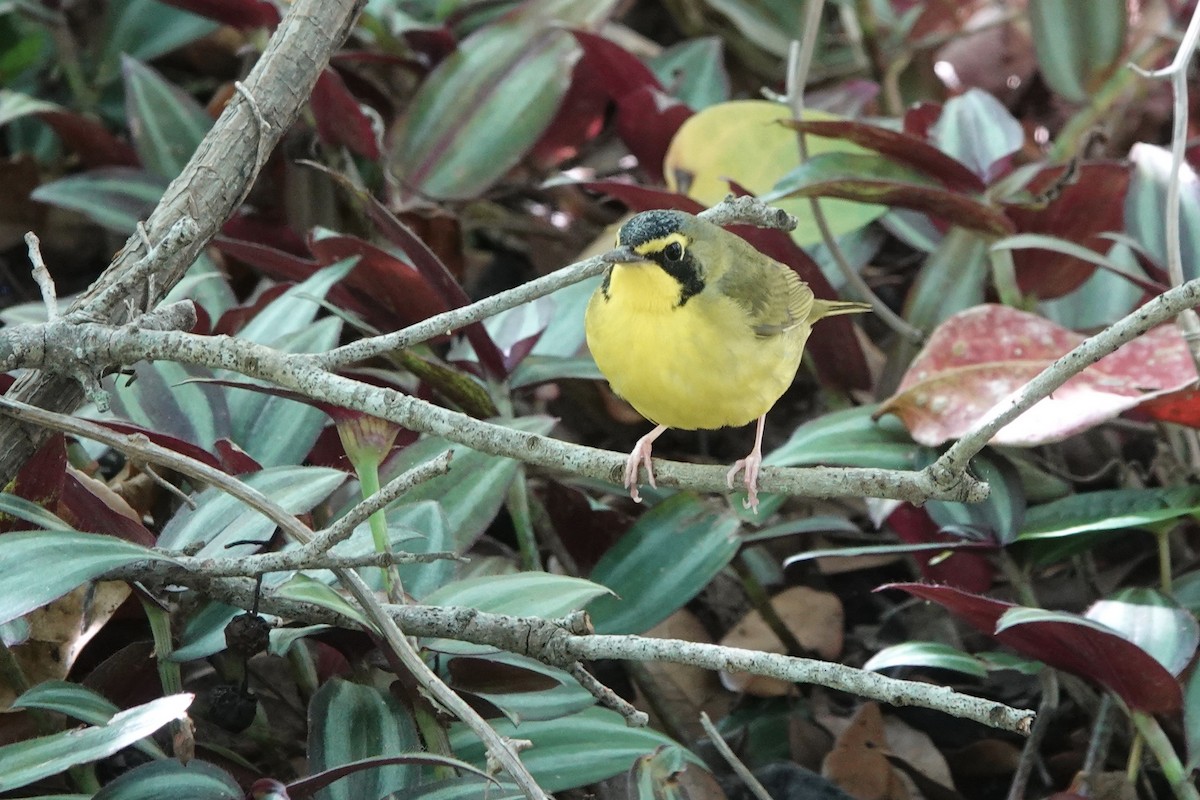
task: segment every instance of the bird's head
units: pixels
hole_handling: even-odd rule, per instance
[[[713,248],[719,246],[719,240],[709,229],[715,226],[689,213],[675,210],[654,210],[636,214],[620,228],[617,238],[617,247],[606,256],[606,260],[623,267],[646,268],[659,268],[679,284],[678,305],[682,305],[705,288],[707,283],[720,277],[716,270],[723,269],[726,259],[714,258]]]

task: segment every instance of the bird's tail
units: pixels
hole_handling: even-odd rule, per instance
[[[849,301],[833,301],[816,299],[813,303],[808,320],[810,324],[826,317],[847,314],[864,313],[872,310],[871,304]]]

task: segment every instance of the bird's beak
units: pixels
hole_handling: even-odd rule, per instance
[[[601,261],[608,264],[621,264],[630,265],[642,263],[647,263],[648,259],[636,253],[633,249],[626,246],[619,246],[607,252],[600,256]]]

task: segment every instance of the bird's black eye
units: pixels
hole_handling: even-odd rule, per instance
[[[684,253],[684,248],[679,242],[672,242],[663,249],[664,257],[669,261],[676,262],[682,260]]]

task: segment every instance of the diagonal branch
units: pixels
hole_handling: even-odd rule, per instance
[[[345,39],[365,0],[298,0],[291,4],[259,61],[178,177],[171,184],[140,232],[131,237],[106,271],[72,307],[76,317],[117,321],[124,313],[122,298],[146,296],[151,309],[174,287],[201,250],[240,203],[255,180],[264,159],[298,115],[333,50]],[[44,408],[66,412],[75,411],[83,396],[78,382],[67,377],[32,373],[19,379],[7,396]],[[0,424],[0,483],[11,479],[44,438],[44,434],[6,421]]]

